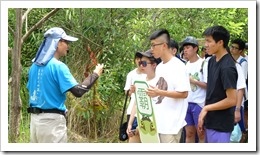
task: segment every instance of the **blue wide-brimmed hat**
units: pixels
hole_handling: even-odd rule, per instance
[[[52,28],[51,28],[44,33],[44,39],[36,54],[36,57],[32,60],[36,65],[43,66],[47,64],[52,57],[53,59],[54,54],[56,51],[58,43],[60,39],[66,40],[72,42],[72,41],[76,41],[79,39],[68,35],[67,35],[63,29],[58,27],[54,27]]]

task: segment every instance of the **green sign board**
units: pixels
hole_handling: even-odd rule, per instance
[[[144,81],[135,81],[134,84],[136,88],[135,95],[137,107],[137,117],[138,127],[140,135],[141,142],[144,143],[160,143],[160,142],[157,130],[155,118],[153,108],[152,101],[150,97],[145,92],[148,87],[147,83]]]

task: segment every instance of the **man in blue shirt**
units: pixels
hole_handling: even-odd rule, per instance
[[[29,105],[28,112],[31,113],[30,132],[30,141],[33,143],[58,143],[67,142],[67,131],[65,115],[67,109],[65,105],[66,96],[66,92],[70,91],[75,97],[80,97],[89,90],[94,83],[102,73],[103,69],[103,64],[98,64],[92,74],[90,75],[80,84],[75,80],[66,64],[65,64],[59,60],[61,56],[66,56],[69,48],[69,43],[79,39],[68,35],[67,35],[63,29],[55,27],[46,31],[44,35],[44,40],[39,48],[31,66],[29,72],[29,79],[27,85],[29,92]]]

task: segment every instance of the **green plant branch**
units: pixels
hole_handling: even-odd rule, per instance
[[[73,31],[70,29],[64,26],[63,27],[64,29],[70,31],[79,36],[82,37],[87,40],[93,44],[97,45],[97,46],[101,47],[102,46],[96,43],[90,39],[84,36],[80,33]],[[48,19],[50,21],[57,24],[61,24],[59,22],[55,22],[54,20]]]

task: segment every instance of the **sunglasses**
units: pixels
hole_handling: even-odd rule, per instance
[[[146,67],[148,65],[146,64],[151,64],[153,63],[149,63],[145,61],[139,61],[139,66],[143,65],[141,66]]]

